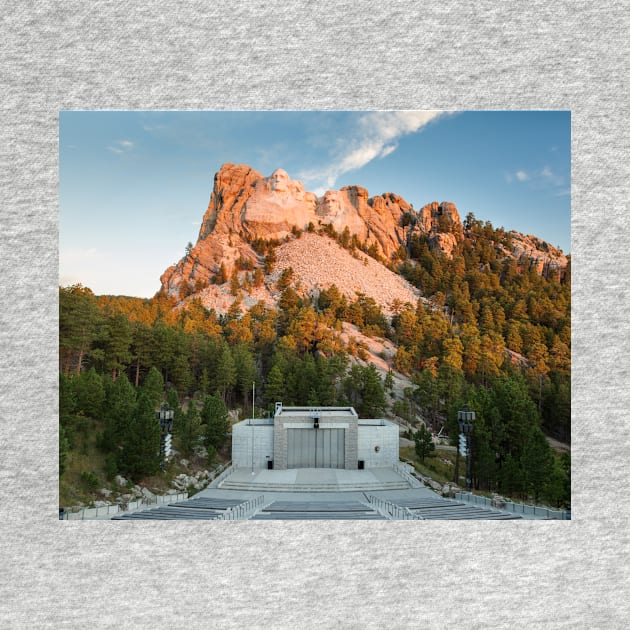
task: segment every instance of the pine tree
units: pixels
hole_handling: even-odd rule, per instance
[[[279,364],[275,363],[269,371],[265,384],[264,393],[264,399],[268,409],[273,410],[275,403],[285,400],[285,387],[283,371]]]
[[[533,493],[534,501],[536,503],[543,489],[548,482],[553,470],[553,456],[548,443],[541,430],[536,427],[532,432],[523,452],[522,459],[521,458],[524,478],[524,485],[526,490]]]
[[[260,268],[256,268],[254,272],[253,282],[253,286],[256,288],[260,288],[264,283],[264,276],[263,272]]]
[[[156,473],[159,469],[161,458],[160,450],[161,436],[161,430],[159,421],[156,417],[153,401],[145,392],[141,392],[138,398],[136,410],[127,428],[121,455],[121,470],[135,479]]]
[[[154,367],[152,367],[146,377],[142,387],[142,392],[148,397],[152,404],[155,411],[158,408],[163,399],[164,391],[164,381],[159,371]]]
[[[61,477],[65,472],[70,448],[66,430],[61,423],[59,426],[59,477]]]
[[[226,435],[229,428],[228,411],[224,402],[219,396],[209,396],[205,399],[201,415],[201,419],[206,425],[206,438],[207,444],[217,450],[221,448],[226,440]]]
[[[240,344],[233,349],[232,353],[236,370],[236,383],[242,398],[244,406],[248,407],[250,403],[249,395],[252,389],[252,383],[257,382],[257,372],[254,358],[249,350],[244,345]]]
[[[85,360],[99,334],[102,318],[94,295],[91,290],[80,285],[76,285],[66,288],[59,288],[59,332],[60,358],[63,371],[67,374],[74,370],[79,375],[81,371]]]
[[[105,389],[101,378],[93,367],[88,372],[80,375],[74,381],[77,400],[77,411],[93,418],[99,418],[102,412],[103,406],[105,399]]]
[[[432,434],[428,431],[424,425],[421,425],[419,430],[412,435],[415,443],[415,452],[423,464],[424,462],[424,457],[435,451],[435,446],[432,440]]]
[[[218,359],[215,381],[215,386],[216,390],[221,396],[224,402],[230,398],[232,389],[236,383],[237,375],[233,357],[228,344],[224,342]]]
[[[61,371],[59,374],[59,413],[60,417],[71,415],[75,412],[77,405],[77,398],[75,392],[73,379],[64,375]]]
[[[112,381],[116,379],[121,370],[124,370],[131,361],[132,357],[130,350],[132,339],[132,329],[129,320],[123,315],[118,315],[109,319],[105,327],[106,334],[103,349],[105,353],[105,363],[106,369],[111,373]]]
[[[130,384],[126,374],[122,373],[116,380],[108,385],[105,405],[107,422],[103,441],[106,448],[117,455],[121,446],[124,442],[128,426],[134,415],[136,404],[136,392],[131,384]]]
[[[238,270],[235,265],[232,270],[230,281],[230,291],[233,296],[237,296],[239,291],[240,286],[238,274]]]
[[[179,441],[179,447],[183,455],[188,456],[193,452],[194,447],[198,444],[202,434],[202,430],[201,415],[195,404],[191,401],[186,412],[178,414],[180,419],[178,423],[174,422],[174,429]]]

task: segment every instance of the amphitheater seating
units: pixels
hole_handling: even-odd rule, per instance
[[[383,516],[368,506],[356,501],[333,501],[329,502],[323,501],[318,502],[282,501],[275,501],[253,516],[251,520],[386,520]]]
[[[509,520],[522,519],[519,515],[505,513],[499,511],[466,504],[458,501],[451,501],[439,498],[412,498],[410,499],[399,499],[392,501],[397,505],[408,508],[411,512],[420,516],[426,520]]]
[[[115,516],[111,520],[213,520],[217,518],[228,509],[241,504],[244,500],[209,498],[194,498],[189,500],[178,502],[152,509],[138,511]]]

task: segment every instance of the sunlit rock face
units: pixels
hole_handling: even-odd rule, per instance
[[[426,235],[433,250],[450,258],[465,234],[456,206],[448,202],[431,202],[418,211],[402,197],[390,192],[370,198],[366,189],[359,186],[347,186],[337,190],[330,190],[318,198],[314,193],[306,191],[302,182],[294,179],[283,169],[277,169],[268,177],[246,165],[225,163],[216,174],[209,204],[203,218],[197,243],[186,256],[165,271],[161,278],[162,290],[171,295],[179,295],[183,284],[193,290],[208,283],[223,264],[228,274],[238,258],[249,260],[253,266],[260,266],[261,260],[250,245],[255,239],[282,240],[297,229],[304,230],[312,226],[316,231],[329,225],[339,234],[353,236],[387,261],[415,235]],[[514,232],[514,251],[504,253],[521,261],[533,260],[540,273],[565,267],[567,262],[560,251],[542,251],[532,239]]]

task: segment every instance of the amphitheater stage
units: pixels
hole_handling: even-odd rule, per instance
[[[282,470],[254,469],[236,468],[218,487],[222,490],[231,490],[277,492],[352,492],[405,490],[410,488],[409,483],[400,475],[391,468],[376,468],[361,470],[331,469],[317,468],[305,468]]]

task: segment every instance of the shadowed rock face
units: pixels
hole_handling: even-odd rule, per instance
[[[162,289],[171,294],[177,294],[183,282],[193,287],[207,283],[223,263],[228,272],[239,257],[249,259],[256,267],[260,263],[249,243],[256,239],[283,239],[295,228],[303,230],[311,224],[317,229],[329,224],[340,234],[346,229],[361,242],[374,247],[379,254],[388,260],[414,234],[427,235],[432,248],[450,257],[458,241],[465,237],[458,211],[454,204],[433,202],[416,211],[401,197],[391,192],[370,198],[367,190],[359,186],[348,186],[336,191],[328,191],[320,198],[304,189],[302,182],[291,179],[286,171],[278,169],[267,178],[249,166],[226,163],[215,176],[213,189],[208,207],[204,215],[197,242],[190,252],[176,264],[168,268],[161,277]],[[517,256],[531,257],[530,242],[518,242],[522,246]],[[536,251],[535,255],[549,254],[541,263],[541,269],[555,260],[554,253]]]

